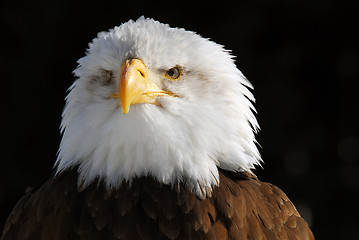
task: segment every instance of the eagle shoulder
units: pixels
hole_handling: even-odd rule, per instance
[[[295,207],[283,191],[272,184],[260,181],[255,175],[245,172],[236,174],[231,172],[221,171],[221,181],[220,186],[214,192],[214,203],[218,211],[222,217],[222,221],[228,224],[227,226],[229,239],[315,239],[308,225],[298,212]]]

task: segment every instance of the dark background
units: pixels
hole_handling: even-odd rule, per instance
[[[0,219],[0,230],[11,209],[24,192],[27,186],[39,186],[50,176],[60,140],[59,129],[66,90],[74,80],[72,73],[78,59],[83,56],[88,43],[96,36],[97,32],[109,29],[126,21],[144,15],[174,26],[192,30],[223,45],[237,56],[236,63],[255,87],[254,93],[257,99],[258,119],[262,129],[257,138],[262,147],[261,153],[265,162],[264,168],[255,171],[261,180],[272,182],[284,190],[310,225],[317,239],[354,239],[359,235],[358,220],[359,159],[358,96],[359,60],[358,37],[354,34],[359,31],[358,10],[352,3],[343,1],[275,1],[247,1],[233,5],[224,1],[208,1],[199,5],[178,1],[170,6],[168,1],[156,4],[149,0],[145,2],[131,2],[85,1],[79,2],[59,0],[55,1],[30,1],[23,3],[16,1],[1,1],[1,43],[0,47],[1,79],[0,109],[1,121]]]

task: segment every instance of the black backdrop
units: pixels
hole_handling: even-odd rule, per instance
[[[76,60],[83,56],[88,43],[100,31],[106,30],[128,20],[144,15],[177,27],[184,27],[222,44],[236,56],[236,64],[253,84],[255,88],[257,116],[262,129],[257,139],[262,146],[261,153],[265,162],[264,168],[255,171],[261,180],[271,182],[282,188],[297,206],[300,212],[309,223],[318,239],[353,239],[358,236],[358,207],[359,171],[358,96],[359,59],[358,48],[358,10],[351,2],[339,1],[286,1],[276,0],[240,2],[234,5],[224,1],[209,1],[200,5],[178,1],[173,4],[166,2],[156,4],[149,0],[144,2],[72,1],[57,0],[49,1],[26,1],[28,2],[5,1],[1,2],[1,87],[0,102],[1,120],[0,221],[1,229],[8,214],[27,186],[38,186],[50,176],[60,140],[59,127],[66,89],[70,86],[74,79],[71,72],[76,66]]]

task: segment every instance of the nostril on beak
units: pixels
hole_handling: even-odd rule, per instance
[[[145,76],[144,72],[139,69],[138,70],[138,71],[142,77],[146,77]]]

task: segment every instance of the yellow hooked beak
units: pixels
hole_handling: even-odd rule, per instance
[[[128,59],[123,62],[121,69],[121,74],[119,82],[119,87],[116,93],[112,94],[111,98],[115,98],[119,99],[123,113],[126,114],[129,112],[130,105],[145,103],[153,104],[159,106],[161,106],[157,99],[158,96],[175,96],[173,93],[159,89],[156,84],[152,83],[148,80],[148,73],[147,68],[143,61],[139,59]]]

